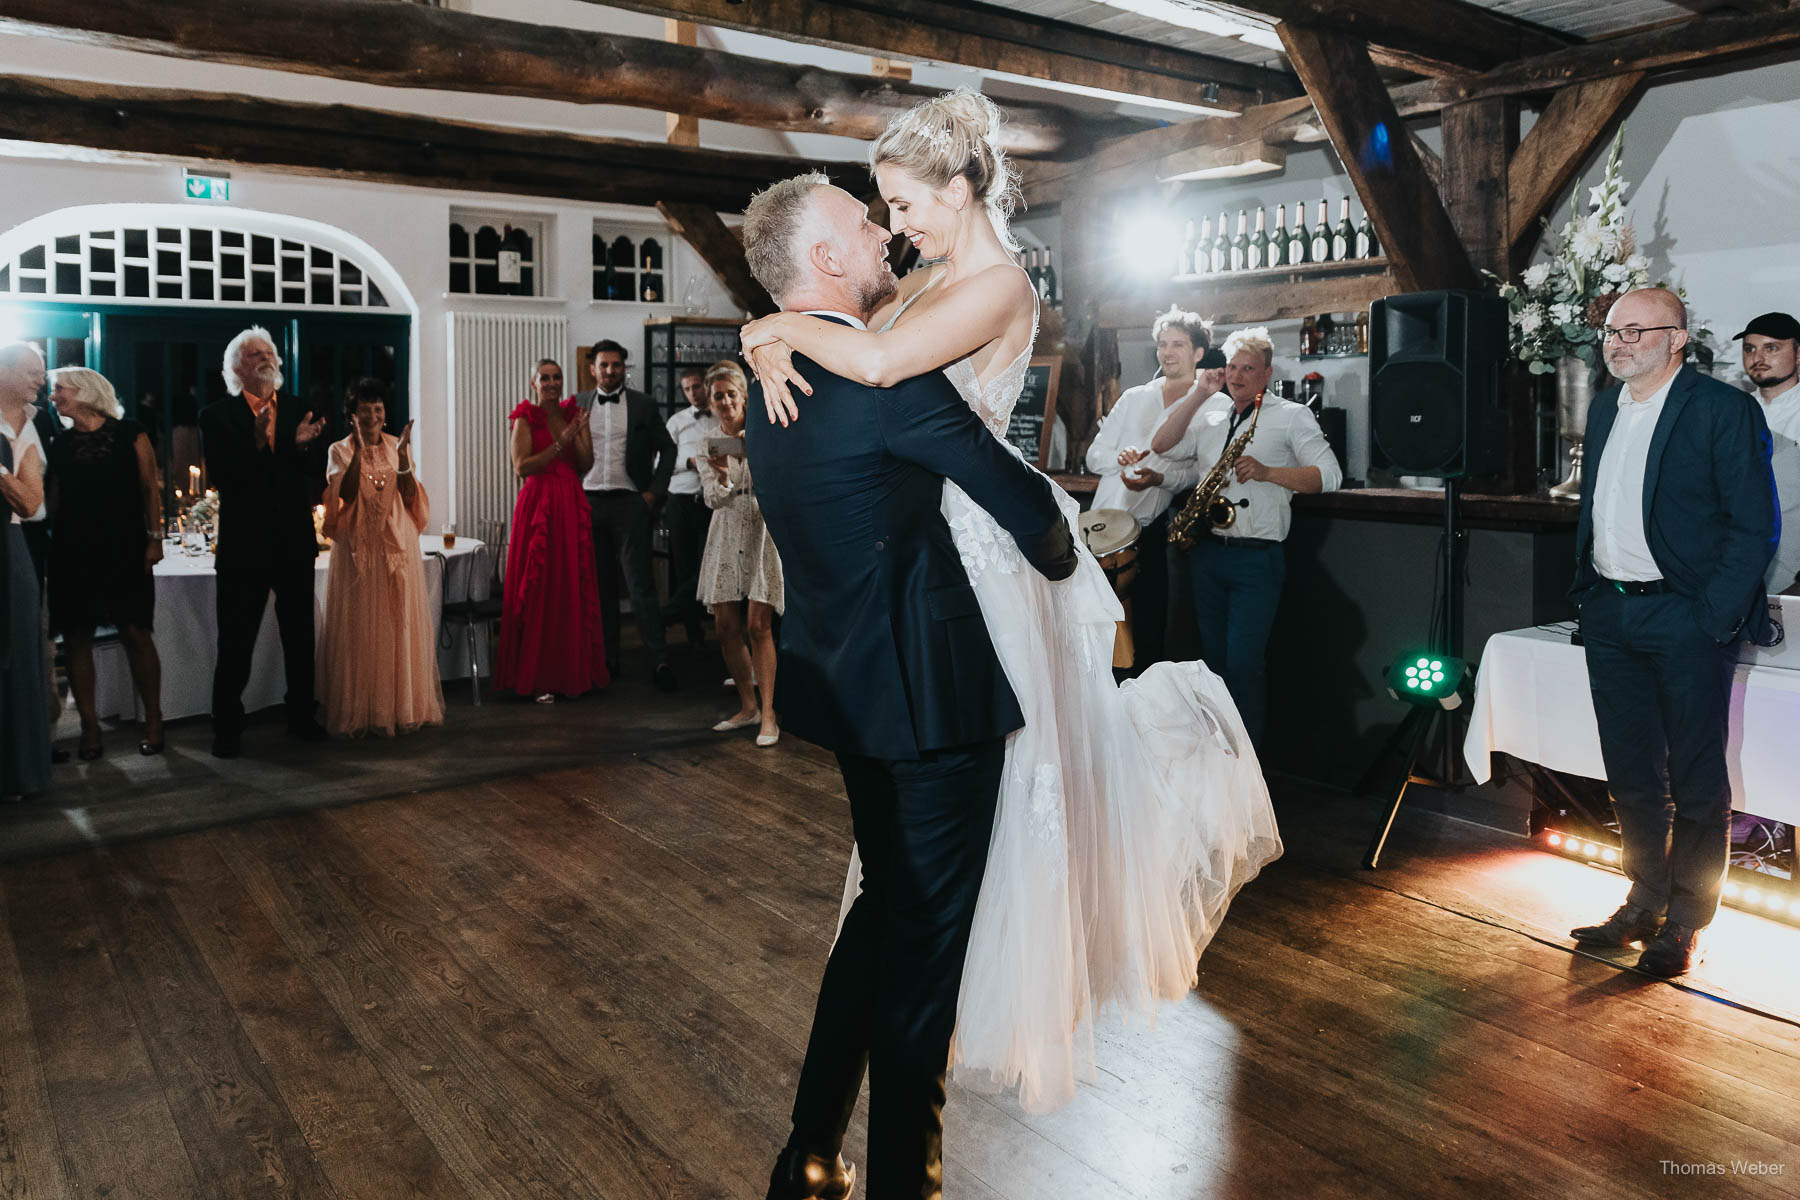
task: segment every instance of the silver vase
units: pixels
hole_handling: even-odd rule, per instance
[[[1567,478],[1549,490],[1549,495],[1557,500],[1579,501],[1582,485],[1585,429],[1593,390],[1590,368],[1581,358],[1570,355],[1560,360],[1556,372],[1558,433],[1569,446],[1568,456],[1569,466]]]

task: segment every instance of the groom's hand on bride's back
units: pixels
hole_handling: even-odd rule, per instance
[[[1055,524],[1041,533],[1032,537],[1015,536],[1015,541],[1024,556],[1034,569],[1052,581],[1061,581],[1074,573],[1078,560],[1073,536],[1065,518],[1059,518]]]

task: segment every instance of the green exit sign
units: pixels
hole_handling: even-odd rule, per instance
[[[197,201],[230,202],[230,180],[228,175],[204,174],[190,170],[185,173],[185,194],[187,199]]]

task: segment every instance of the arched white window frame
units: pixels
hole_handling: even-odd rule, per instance
[[[416,299],[401,277],[371,245],[341,229],[305,218],[236,208],[204,209],[178,204],[101,204],[65,208],[33,218],[0,234],[0,264],[10,285],[0,299],[58,303],[94,303],[158,307],[236,307],[321,312],[419,315]],[[196,299],[188,295],[188,230],[211,230],[215,265],[221,260],[220,232],[276,238],[276,299],[255,301],[249,283],[249,246],[245,244],[245,299],[223,300],[218,270],[214,270],[213,297]],[[152,295],[145,297],[123,295],[123,229],[149,229]],[[112,294],[93,294],[89,268],[90,234],[112,233],[117,285]],[[22,292],[20,256],[42,246],[48,278],[44,292]],[[163,243],[161,248],[179,251],[179,274],[156,271],[158,229],[181,230],[181,243]],[[307,299],[303,302],[282,299],[282,269],[297,258],[301,280]],[[82,286],[79,294],[55,291],[56,263],[74,264],[78,258]],[[329,273],[332,303],[313,303],[314,281]],[[179,296],[156,295],[158,280],[172,283],[179,279]],[[348,264],[361,281],[346,286],[338,264]],[[345,290],[360,292],[363,303],[339,303]],[[73,252],[58,252],[58,239],[78,239]],[[385,298],[385,305],[370,304],[369,283]],[[315,250],[329,257],[329,263],[318,265]]]

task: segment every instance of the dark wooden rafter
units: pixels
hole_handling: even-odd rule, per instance
[[[1025,15],[1000,5],[939,0],[758,0],[750,4],[727,0],[603,0],[611,6],[862,53],[962,65],[1156,99],[1195,103],[1208,83],[1218,85],[1218,107],[1236,110],[1270,99],[1294,95],[1300,89],[1292,77],[1282,72],[1124,37],[1072,23]]]
[[[1645,75],[1640,72],[1575,85],[1559,90],[1521,143],[1508,168],[1507,272],[1519,269],[1539,238],[1541,218],[1575,178],[1597,146],[1607,137],[1643,86]]]
[[[872,140],[898,114],[937,90],[735,55],[671,42],[580,31],[412,5],[352,0],[257,0],[255,37],[244,36],[242,5],[233,0],[0,0],[0,28],[212,62],[297,72],[382,85],[516,96],[588,104],[616,104],[791,132],[828,133]],[[1025,157],[1079,154],[1098,136],[1118,129],[1119,121],[1087,119],[1055,106],[1009,102],[1000,140],[1009,152]]]
[[[669,146],[661,143],[537,132],[338,105],[303,104],[212,93],[121,87],[77,81],[0,75],[0,140],[86,148],[126,157],[228,163],[383,183],[638,205],[695,202],[726,210],[741,208],[756,190],[817,165],[798,159]],[[867,178],[861,166],[826,166],[841,173],[840,183],[859,187]]]
[[[1509,167],[1518,139],[1518,102],[1511,97],[1495,97],[1451,106],[1443,111],[1441,124],[1443,145],[1442,166],[1439,190],[1453,224],[1475,265],[1503,277],[1508,273],[1509,219]]]
[[[1345,34],[1304,28],[1285,21],[1279,28],[1289,59],[1302,79],[1387,254],[1400,292],[1474,286],[1478,279],[1444,204],[1412,145],[1364,44]]]
[[[1343,34],[1369,43],[1372,56],[1384,65],[1398,66],[1433,75],[1485,70],[1507,62],[1568,47],[1571,39],[1547,28],[1494,12],[1464,0],[1245,0],[1244,6],[1274,19]]]
[[[749,269],[742,241],[720,218],[709,204],[690,202],[659,202],[656,207],[674,231],[685,240],[720,281],[737,307],[756,316],[766,315],[775,311],[777,306]]]

